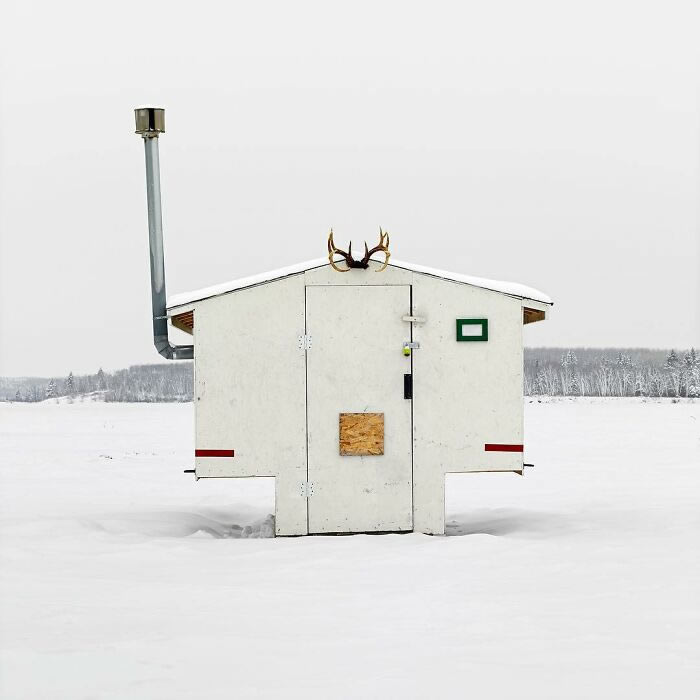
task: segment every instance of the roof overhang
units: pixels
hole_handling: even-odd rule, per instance
[[[168,299],[168,309],[174,309],[197,301],[261,284],[329,265],[327,258],[319,258],[263,273],[192,291],[174,295]],[[406,262],[392,261],[389,266],[466,284],[501,293],[550,305],[554,303],[548,295],[532,287],[513,282],[493,280],[446,271]]]
[[[204,300],[270,282],[329,265],[327,258],[319,258],[294,265],[186,293],[174,295],[168,299],[168,314],[174,326],[187,333],[192,334],[194,326],[194,304]],[[405,262],[393,261],[389,266],[473,286],[522,299],[524,324],[544,320],[553,303],[549,296],[538,290],[518,283],[492,280],[445,271]]]

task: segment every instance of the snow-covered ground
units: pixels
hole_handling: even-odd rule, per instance
[[[192,466],[192,405],[59,404],[0,404],[0,697],[9,699],[344,698],[700,698],[700,404],[599,399],[526,403],[526,460],[537,464],[524,475],[460,474],[448,479],[446,512],[450,537],[399,535],[254,539],[269,532],[273,493],[271,480],[195,480],[181,471]]]

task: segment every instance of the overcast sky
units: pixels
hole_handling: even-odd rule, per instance
[[[546,291],[557,302],[550,321],[525,327],[527,345],[687,347],[700,344],[700,105],[697,2],[585,2],[363,3],[36,2],[4,0],[0,33],[0,375],[65,375],[159,360],[151,341],[143,145],[133,131],[133,106],[148,104],[166,107],[167,134],[160,140],[168,293],[181,292],[324,255],[329,226],[335,229],[338,243],[376,239],[379,225],[390,231],[395,258],[474,275],[521,282]]]

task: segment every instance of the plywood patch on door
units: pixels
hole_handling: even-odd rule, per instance
[[[384,455],[384,413],[340,413],[339,418],[339,449],[340,455]]]

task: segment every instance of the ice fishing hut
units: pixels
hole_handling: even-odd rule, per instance
[[[327,257],[165,299],[157,139],[164,130],[162,110],[136,109],[137,132],[145,138],[155,345],[161,354],[172,359],[195,358],[195,473],[198,478],[275,476],[277,535],[349,532],[404,531],[444,534],[444,485],[447,472],[523,472],[523,325],[545,319],[553,302],[545,294],[520,284],[482,279],[390,259],[388,235],[380,231],[379,244],[360,258],[337,248],[331,233]],[[193,346],[172,346],[169,341],[167,322],[193,336]]]

